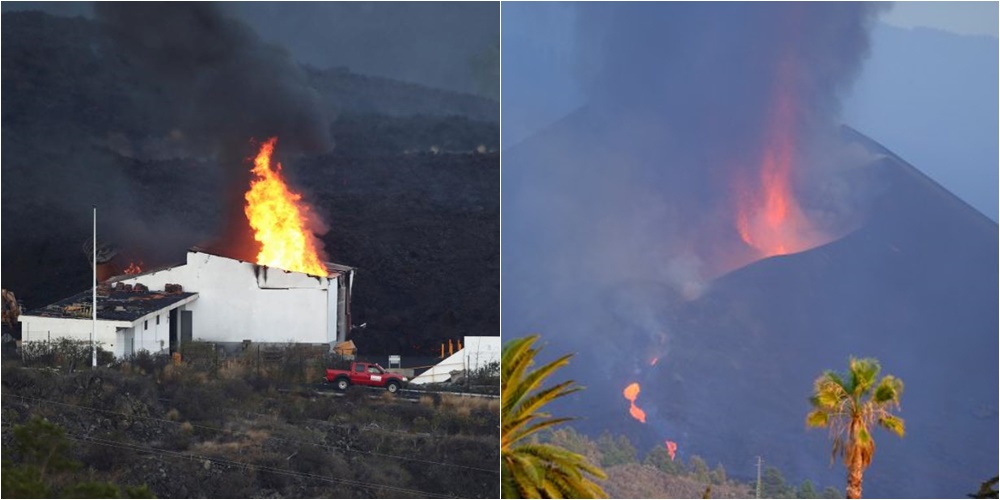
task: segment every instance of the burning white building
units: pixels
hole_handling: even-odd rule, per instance
[[[289,342],[334,345],[345,340],[351,326],[350,305],[354,268],[327,262],[328,276],[318,276],[275,268],[230,258],[194,248],[188,251],[185,264],[157,269],[140,274],[115,278],[98,290],[97,334],[95,339],[119,357],[131,355],[143,348],[151,352],[177,351],[183,343],[198,340],[220,343],[240,343],[244,341],[267,343],[284,343]],[[90,290],[21,316],[24,341],[41,341],[63,337],[75,340],[89,340],[92,328]]]

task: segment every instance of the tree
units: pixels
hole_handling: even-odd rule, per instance
[[[1000,493],[997,489],[998,482],[1000,482],[1000,476],[995,476],[989,480],[982,483],[978,492],[974,494],[966,494],[970,498],[979,499],[1000,498]]]
[[[80,482],[74,474],[82,465],[71,457],[72,446],[63,428],[42,418],[35,417],[27,423],[13,426],[12,454],[5,454],[2,464],[2,496],[9,498],[44,498],[58,496],[69,498],[121,498],[123,493],[125,498],[155,498],[147,486],[127,487],[122,491],[113,483],[88,480]],[[17,461],[11,459],[9,455],[14,455]]]
[[[706,462],[699,455],[693,455],[688,461],[692,474],[697,481],[703,483],[709,483],[711,480],[709,470]]]
[[[504,498],[540,498],[545,497],[602,498],[608,495],[591,478],[606,479],[604,472],[587,461],[586,457],[554,445],[531,442],[530,437],[538,432],[573,419],[564,417],[554,418],[540,410],[550,402],[583,389],[570,380],[545,388],[541,386],[549,376],[568,363],[572,355],[566,355],[535,370],[530,369],[539,350],[532,347],[539,337],[535,335],[514,340],[504,345],[501,354],[501,493]]]
[[[807,478],[799,487],[796,493],[796,498],[803,499],[814,499],[818,498],[818,494],[815,489],[815,487],[812,482]]]
[[[671,475],[684,475],[686,472],[683,462],[679,458],[675,460],[671,459],[665,445],[662,444],[657,446],[646,455],[643,463],[656,468],[661,471]]]
[[[2,470],[2,496],[9,498],[36,498],[52,496],[51,475],[77,470],[81,464],[70,457],[71,444],[65,435],[64,429],[59,426],[39,417],[35,417],[26,423],[13,426],[12,454],[5,453]],[[11,454],[16,459],[10,460]]]
[[[839,499],[845,496],[836,488],[832,486],[828,486],[821,492],[821,498],[826,499]]]
[[[785,479],[780,471],[776,468],[772,466],[768,466],[764,470],[761,481],[761,494],[763,498],[789,498],[793,496],[793,487],[786,484]]]
[[[585,456],[590,463],[600,463],[602,456],[597,444],[585,435],[579,433],[571,427],[565,427],[554,430],[540,441],[564,448],[570,451]]]
[[[721,463],[718,463],[716,468],[710,473],[711,479],[713,484],[722,485],[726,483],[727,478],[726,471],[724,467]]]
[[[903,419],[892,414],[892,410],[899,408],[903,382],[890,374],[878,379],[881,367],[875,358],[858,359],[851,357],[847,373],[826,372],[815,380],[813,393],[810,399],[813,409],[806,417],[807,427],[828,427],[833,441],[831,460],[841,455],[848,471],[847,484],[847,498],[861,498],[863,472],[870,465],[875,448],[875,443],[870,433],[875,424],[901,437],[906,433]]]
[[[597,442],[598,448],[601,453],[601,465],[606,468],[608,467],[636,462],[636,449],[626,435],[620,435],[616,438],[612,437],[609,431],[605,431],[599,438]]]

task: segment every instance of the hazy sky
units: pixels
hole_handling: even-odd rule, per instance
[[[433,87],[464,92],[476,92],[481,85],[473,70],[473,58],[487,51],[500,34],[500,7],[498,2],[268,2],[221,2],[222,9],[247,22],[264,41],[287,47],[299,61],[319,68],[346,67],[357,73],[387,77]],[[54,15],[94,17],[93,2],[4,2],[1,7],[3,12],[19,10],[40,10]]]
[[[938,2],[896,2],[891,10],[882,15],[881,21],[894,26],[908,28],[921,26],[934,28],[964,35],[983,35],[998,36],[998,16],[1000,16],[1000,3],[992,1],[966,2],[952,1],[942,1]]]

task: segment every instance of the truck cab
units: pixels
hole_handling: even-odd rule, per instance
[[[407,378],[397,374],[389,372],[376,363],[354,362],[349,370],[326,369],[326,381],[333,384],[337,390],[344,391],[351,385],[356,385],[378,387],[384,387],[391,393],[396,393],[407,382]]]

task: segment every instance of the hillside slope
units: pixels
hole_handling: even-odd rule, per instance
[[[871,140],[849,130],[844,132],[844,145],[865,150],[870,160],[845,176],[844,191],[866,195],[864,222],[843,238],[802,253],[761,260],[713,280],[687,297],[676,289],[659,247],[676,244],[661,212],[633,210],[634,218],[617,222],[626,238],[649,243],[630,255],[620,253],[630,240],[609,237],[605,198],[617,195],[638,207],[655,192],[662,212],[692,219],[709,210],[684,193],[689,188],[667,148],[639,150],[640,140],[607,133],[617,125],[583,110],[505,153],[506,278],[507,337],[541,332],[552,353],[577,352],[565,375],[588,387],[555,410],[584,419],[574,426],[595,437],[605,430],[627,433],[636,444],[676,440],[682,457],[697,454],[734,470],[745,470],[757,454],[786,473],[793,483],[806,478],[825,484],[842,484],[843,467],[829,465],[829,442],[825,431],[807,431],[804,421],[813,380],[826,369],[844,370],[850,355],[877,357],[886,371],[906,381],[901,414],[907,421],[907,436],[901,440],[880,432],[875,460],[865,476],[865,493],[877,497],[957,497],[973,490],[997,470],[998,383],[996,378],[998,225]],[[636,403],[648,413],[646,426],[631,419],[621,390],[635,380],[643,389]],[[594,178],[594,192],[568,186],[567,178],[585,184]],[[549,215],[586,212],[579,220]],[[560,160],[557,151],[573,152]]]
[[[213,241],[223,233],[223,214],[233,210],[223,194],[226,170],[210,155],[196,152],[178,125],[177,104],[163,86],[149,80],[117,50],[95,21],[30,12],[2,14],[2,197],[3,282],[30,310],[89,287],[90,268],[81,248],[91,231],[91,205],[98,204],[98,239],[116,244],[147,267],[178,262],[188,247]],[[305,69],[326,106],[336,147],[322,156],[281,158],[290,181],[319,212],[331,229],[322,237],[333,260],[360,268],[354,299],[356,324],[369,323],[359,344],[369,352],[390,349],[400,353],[435,352],[442,338],[496,334],[498,326],[499,262],[499,105],[496,101],[338,70]]]

